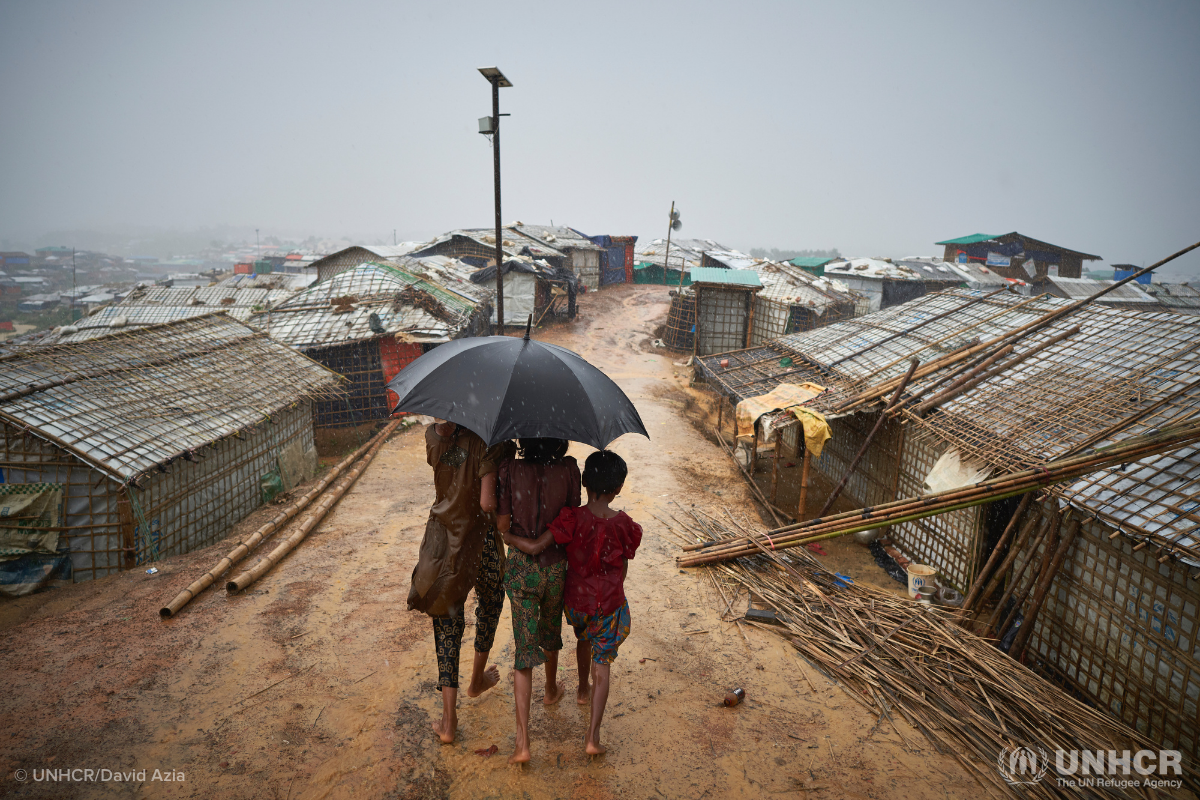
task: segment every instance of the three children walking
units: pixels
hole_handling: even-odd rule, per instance
[[[576,634],[577,703],[591,706],[584,748],[590,756],[605,753],[598,736],[609,692],[610,666],[630,631],[630,614],[623,587],[629,564],[641,542],[642,530],[628,515],[609,507],[624,485],[628,467],[613,451],[598,451],[587,458],[582,475],[574,458],[567,456],[568,441],[557,439],[522,439],[515,459],[510,443],[488,448],[476,435],[457,425],[440,421],[426,430],[427,460],[434,469],[437,494],[413,576],[408,608],[423,610],[433,618],[444,716],[433,727],[444,744],[455,740],[459,661],[466,595],[473,585],[479,600],[474,658],[468,695],[475,697],[498,683],[498,668],[486,665],[503,602],[500,586],[510,599],[514,638],[514,690],[517,730],[511,764],[530,760],[528,731],[533,669],[546,664],[544,706],[558,702],[566,691],[557,677],[563,612]],[[494,544],[497,537],[509,546],[507,556]],[[581,486],[587,490],[587,503],[581,506]]]

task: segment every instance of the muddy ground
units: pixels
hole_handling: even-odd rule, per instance
[[[531,763],[522,768],[505,763],[513,743],[511,625],[507,604],[492,654],[502,673],[501,685],[477,699],[460,699],[458,742],[441,746],[429,726],[441,712],[430,624],[424,615],[404,609],[409,580],[433,491],[419,428],[394,436],[350,492],[303,545],[242,596],[208,590],[172,620],[160,620],[157,610],[237,543],[238,531],[216,546],[161,562],[156,576],[138,570],[0,605],[0,667],[8,685],[0,700],[0,795],[20,797],[306,798],[556,798],[965,797],[979,794],[979,786],[951,757],[938,755],[914,729],[903,728],[905,742],[769,633],[721,622],[717,594],[704,572],[683,573],[673,565],[678,543],[657,520],[675,501],[748,517],[759,513],[730,459],[702,433],[707,395],[688,388],[691,370],[651,344],[651,333],[665,318],[668,297],[660,286],[620,286],[585,296],[576,322],[538,332],[539,337],[574,349],[610,374],[636,402],[652,438],[625,436],[613,445],[632,465],[626,492],[615,502],[645,527],[645,537],[626,584],[634,627],[613,668],[613,687],[602,735],[608,755],[588,761],[581,747],[587,715],[569,696],[550,709],[538,704],[544,676],[535,675]],[[828,548],[830,565],[888,589],[896,588],[855,544]],[[128,779],[33,781],[44,770],[108,769]],[[746,688],[747,703],[727,709],[719,701],[735,685]],[[562,671],[569,691],[575,686],[570,628]],[[497,755],[477,755],[494,744]]]

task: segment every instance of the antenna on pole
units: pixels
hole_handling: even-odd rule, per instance
[[[77,291],[76,268],[76,250],[73,245],[72,252],[72,292],[70,310],[69,314],[70,318],[69,323],[74,323],[74,313]]]

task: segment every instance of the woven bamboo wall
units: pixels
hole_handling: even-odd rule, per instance
[[[385,419],[390,413],[378,338],[305,351],[307,355],[350,381],[345,387],[347,397],[316,402],[316,427],[335,427],[359,425],[374,419]]]
[[[163,471],[142,478],[141,489],[126,487],[63,449],[22,433],[6,423],[0,423],[4,477],[10,483],[57,483],[64,486],[63,536],[68,539],[75,582],[81,582],[212,544],[226,534],[230,527],[262,504],[261,476],[277,468],[279,453],[297,442],[302,450],[313,449],[312,405],[304,400],[244,434],[243,438],[229,437],[197,453],[195,462],[179,458]]]
[[[1028,664],[1083,695],[1087,700],[1169,748],[1200,758],[1200,613],[1200,589],[1186,564],[1177,562],[1157,563],[1153,546],[1135,552],[1126,537],[1109,538],[1114,529],[1096,520],[1085,520],[1037,619],[1027,649]]]
[[[88,580],[120,570],[126,562],[133,562],[122,553],[122,511],[119,502],[124,497],[121,485],[67,451],[32,435],[25,435],[7,422],[0,422],[0,469],[7,484],[50,483],[63,486],[63,512],[61,537],[67,538],[71,554],[72,569],[76,581]]]
[[[968,589],[978,569],[981,544],[981,505],[892,526],[889,535],[895,544],[913,560],[936,568],[940,578],[964,592]],[[910,430],[904,440],[897,497],[917,497],[925,493],[924,479],[929,474],[937,460],[948,448],[927,437],[913,435]]]
[[[697,331],[696,354],[703,355],[725,352],[745,347],[750,304],[752,300],[750,292],[745,289],[705,286],[696,289],[697,301]]]
[[[862,460],[851,475],[839,500],[838,508],[857,508],[874,505],[894,499],[895,472],[897,465],[896,454],[903,432],[899,425],[889,420],[876,436]],[[812,460],[812,466],[834,485],[840,481],[877,421],[877,415],[858,414],[833,421],[831,425],[833,436],[825,445],[820,457]],[[825,502],[824,496],[812,500],[809,514],[815,514]]]
[[[263,504],[261,477],[275,469],[280,453],[298,441],[302,450],[313,449],[312,405],[305,401],[278,413],[239,438],[230,437],[199,453],[197,461],[176,460],[167,471],[141,481],[142,489],[131,489],[130,496],[134,513],[134,537],[138,564],[152,562],[164,556],[183,553],[215,543],[233,525]]]

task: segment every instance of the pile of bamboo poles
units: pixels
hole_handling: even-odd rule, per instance
[[[1012,748],[1026,747],[1053,755],[1055,750],[1158,750],[1160,746],[1099,710],[1086,706],[1001,652],[989,642],[958,626],[953,612],[839,579],[802,550],[782,554],[762,548],[756,558],[716,565],[707,570],[728,611],[743,589],[771,606],[779,625],[762,625],[751,620],[738,620],[783,636],[812,665],[840,685],[846,694],[879,718],[867,739],[891,727],[909,752],[923,749],[898,722],[898,718],[922,733],[934,750],[954,757],[991,797],[1077,797],[1079,790],[1057,785],[1053,765],[1043,780],[1017,788],[1007,784],[996,764]],[[734,537],[747,528],[730,517],[731,525],[712,515],[691,509],[662,522],[685,543]],[[1183,780],[1192,791],[1200,790],[1200,776],[1185,762]],[[1146,797],[1135,789],[1105,788],[1113,796]],[[801,661],[799,667],[814,692],[816,687]]]
[[[181,592],[159,612],[161,617],[168,618],[179,612],[186,604],[240,561],[268,536],[281,529],[320,495],[355,462],[359,462],[351,471],[352,477],[327,495],[318,506],[319,515],[314,518],[312,514],[301,527],[307,534],[357,478],[370,462],[379,448],[402,422],[396,419],[388,424],[366,443],[340,462],[313,485],[311,489],[288,505],[239,544],[213,567]]]
[[[1176,449],[1200,440],[1200,422],[1192,422],[1152,434],[1128,439],[1116,445],[1050,462],[1043,466],[997,477],[964,487],[827,516],[776,528],[765,533],[744,535],[706,541],[685,547],[685,551],[696,555],[685,555],[678,558],[679,567],[692,567],[754,555],[764,548],[783,550],[863,530],[902,523],[1023,494],[1103,469]]]

